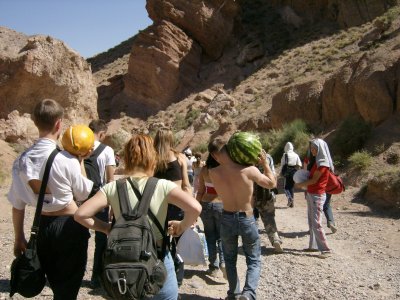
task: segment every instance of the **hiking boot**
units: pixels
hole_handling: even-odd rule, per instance
[[[288,200],[288,202],[287,206],[291,208],[295,207],[294,206],[294,204],[293,200]]]
[[[224,279],[227,280],[227,276],[225,264],[223,263],[220,265],[220,269],[222,273]]]
[[[321,259],[325,259],[330,257],[332,256],[332,252],[330,251],[324,251],[322,252],[321,253],[321,254],[317,256],[317,257]]]
[[[334,223],[331,223],[331,221],[328,225],[328,226],[331,230],[332,234],[336,233],[337,232],[337,228]]]
[[[241,295],[236,299],[241,300],[249,300],[251,299],[247,296],[245,295]]]

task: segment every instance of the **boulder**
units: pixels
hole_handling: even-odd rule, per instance
[[[22,145],[23,147],[27,147],[31,145],[36,138],[37,140],[39,133],[31,118],[31,115],[26,113],[22,115],[16,110],[7,115],[7,119],[0,119],[0,139],[5,141],[9,143],[18,144]]]
[[[235,17],[239,9],[238,1],[228,0],[194,0],[190,1],[184,0],[147,0],[146,7],[150,17],[155,23],[165,20],[170,22],[179,27],[200,44],[204,50],[210,57],[215,59],[221,56],[224,47],[232,31]]]
[[[368,180],[367,187],[365,197],[369,204],[376,207],[385,208],[390,208],[396,211],[400,211],[400,202],[398,196],[400,192],[400,188],[398,184],[398,179],[400,176],[400,171],[391,171],[383,172],[369,181]]]
[[[86,123],[93,118],[97,118],[97,96],[96,87],[93,81],[90,65],[76,52],[60,41],[48,36],[36,35],[31,37],[0,26],[0,46],[0,61],[0,118],[6,118],[11,111],[18,110],[20,114],[31,113],[38,102],[46,98],[51,98],[58,101],[65,109],[65,119],[71,122],[81,122]]]

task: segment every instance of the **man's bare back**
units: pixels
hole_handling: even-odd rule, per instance
[[[223,147],[219,152],[212,154],[220,164],[220,166],[209,170],[210,177],[219,196],[223,202],[224,210],[232,212],[236,212],[240,211],[245,212],[252,212],[253,208],[253,186],[254,182],[265,188],[274,188],[276,185],[276,180],[266,161],[266,152],[263,150],[260,156],[261,163],[265,170],[263,175],[255,166],[244,166],[237,164],[231,160],[226,151]]]

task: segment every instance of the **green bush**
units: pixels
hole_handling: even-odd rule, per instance
[[[179,131],[180,130],[185,129],[191,125],[199,116],[201,112],[201,111],[197,109],[193,109],[189,111],[188,111],[186,115],[185,116],[182,114],[177,114],[173,123],[173,128],[175,131]]]
[[[351,167],[354,168],[358,169],[363,170],[367,168],[371,165],[373,159],[370,153],[366,151],[357,151],[350,156],[348,160],[350,164]]]
[[[372,126],[359,117],[349,117],[340,125],[333,140],[332,147],[332,152],[344,158],[346,158],[353,153],[362,149],[371,132]]]
[[[192,153],[199,153],[203,154],[207,152],[208,150],[208,143],[206,142],[204,143],[202,143],[194,147],[193,146]]]
[[[293,144],[295,152],[298,153],[301,158],[305,156],[308,148],[310,138],[308,129],[306,123],[302,120],[297,119],[283,126],[283,128],[278,130],[272,130],[267,133],[260,134],[260,140],[264,149],[273,157],[275,163],[278,164],[279,163],[284,151],[284,147],[288,141]]]

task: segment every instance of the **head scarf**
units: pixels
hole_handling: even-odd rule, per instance
[[[287,142],[284,148],[285,153],[293,152],[294,148],[292,143],[291,142]]]
[[[328,145],[327,144],[324,140],[320,139],[313,139],[311,142],[311,146],[313,146],[318,149],[317,150],[317,154],[315,158],[315,162],[317,163],[317,167],[324,166],[330,168],[332,172],[334,172],[334,168],[333,164]]]

